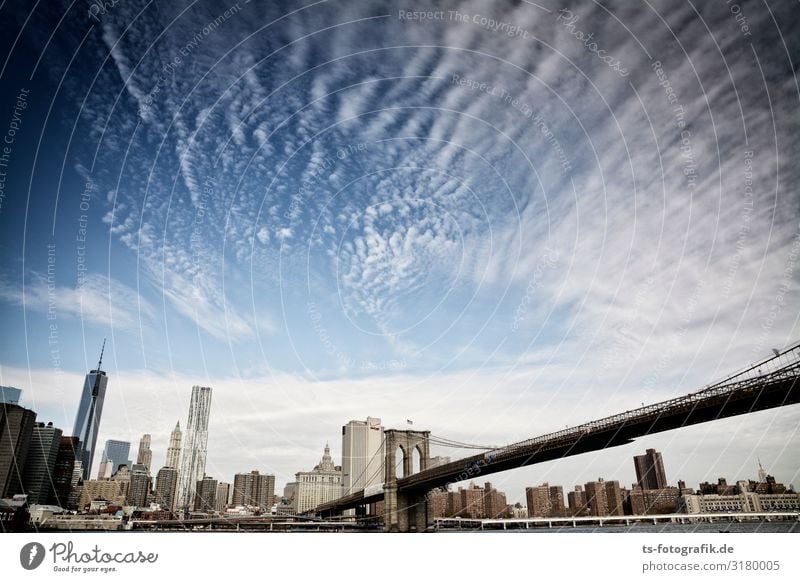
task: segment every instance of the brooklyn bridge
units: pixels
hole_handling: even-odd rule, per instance
[[[385,532],[424,531],[431,528],[434,522],[431,492],[479,474],[485,475],[630,443],[638,437],[763,410],[795,404],[800,400],[800,343],[759,363],[706,387],[686,395],[623,412],[505,446],[488,449],[484,452],[434,467],[429,466],[431,444],[454,443],[425,431],[389,429],[385,431],[384,462],[379,465],[384,474],[384,482],[318,506],[310,514],[333,520],[347,510],[356,510],[356,515],[363,514],[366,505],[383,501],[383,519]],[[413,472],[412,460],[416,454],[420,459],[418,472]]]

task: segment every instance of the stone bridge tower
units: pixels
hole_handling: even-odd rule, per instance
[[[385,502],[384,513],[385,532],[409,532],[413,525],[418,532],[425,531],[428,525],[432,525],[433,521],[432,505],[427,499],[425,492],[398,492],[397,479],[411,475],[413,471],[413,460],[415,453],[419,455],[419,471],[427,470],[430,457],[429,431],[418,431],[389,429],[384,431],[386,456],[385,463],[384,498]],[[397,476],[398,450],[403,457],[403,475]]]

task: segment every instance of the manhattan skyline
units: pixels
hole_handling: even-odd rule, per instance
[[[36,8],[2,7],[0,138],[13,137],[0,151],[0,321],[0,384],[23,388],[22,403],[66,431],[75,422],[81,387],[103,337],[108,339],[103,366],[109,377],[97,444],[113,439],[135,443],[152,434],[152,472],[163,466],[170,433],[179,419],[185,430],[187,391],[193,384],[214,387],[206,472],[217,477],[253,468],[275,474],[279,484],[318,462],[320,446],[329,440],[334,458],[342,458],[337,435],[349,420],[378,416],[387,427],[413,426],[465,442],[501,445],[698,389],[800,340],[800,228],[796,62],[800,61],[799,15],[788,3],[765,7],[744,2],[747,31],[725,3],[699,7],[663,1],[645,7],[474,2],[425,7],[394,2],[290,4],[180,2],[157,6],[130,0],[93,15],[59,0]],[[796,405],[648,437],[612,451],[553,462],[491,479],[498,488],[516,491],[533,482],[582,482],[604,475],[632,483],[632,468],[618,460],[650,447],[686,465],[672,469],[692,483],[749,473],[757,457],[785,483],[798,483],[800,411]]]

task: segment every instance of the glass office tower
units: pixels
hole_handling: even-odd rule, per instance
[[[91,371],[86,376],[73,431],[73,435],[79,438],[78,448],[76,450],[76,459],[82,462],[83,481],[90,479],[92,461],[94,456],[108,378],[105,372],[101,370],[102,358],[105,342],[104,342],[97,369]]]

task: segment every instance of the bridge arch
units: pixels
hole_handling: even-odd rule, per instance
[[[419,531],[424,531],[432,520],[432,510],[424,494],[419,492],[409,493],[398,492],[397,479],[410,476],[414,473],[428,468],[430,456],[429,431],[417,431],[388,429],[384,431],[386,446],[384,492],[385,508],[384,523],[386,531],[409,531],[413,525]],[[418,467],[416,472],[413,461],[418,457]],[[402,459],[396,454],[399,449]]]

